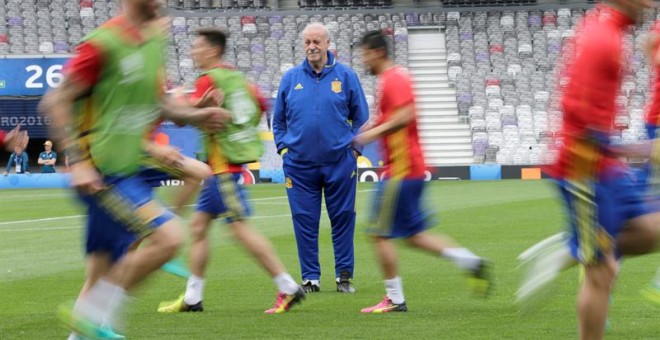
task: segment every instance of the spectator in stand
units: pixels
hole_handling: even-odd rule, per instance
[[[24,174],[29,173],[28,158],[27,153],[23,152],[23,148],[20,146],[16,146],[8,161],[4,175],[7,176],[12,167],[15,168],[16,174]]]
[[[38,163],[41,167],[41,173],[56,173],[55,166],[57,159],[57,153],[52,150],[52,142],[48,139],[44,144],[44,151],[39,154]]]

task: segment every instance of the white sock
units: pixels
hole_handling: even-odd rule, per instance
[[[293,295],[298,291],[299,287],[295,281],[290,274],[285,272],[280,274],[279,274],[273,278],[273,280],[277,287],[279,292],[282,292],[288,295]]]
[[[312,284],[320,287],[320,280],[303,280],[303,284],[309,282]]]
[[[187,282],[187,286],[186,291],[184,297],[184,302],[188,305],[194,305],[202,301],[204,284],[204,279],[195,275],[191,275]]]
[[[385,284],[386,292],[387,297],[395,304],[400,304],[406,301],[403,294],[401,278],[397,275],[395,278],[389,279],[384,280]]]
[[[457,267],[467,270],[472,270],[477,268],[480,263],[481,259],[480,257],[476,255],[466,248],[445,248],[440,255],[452,261]]]
[[[121,287],[102,279],[90,289],[90,291],[83,297],[78,299],[74,307],[74,311],[84,317],[98,325],[106,323],[113,326],[118,320],[118,312],[123,306],[127,298],[125,290]]]

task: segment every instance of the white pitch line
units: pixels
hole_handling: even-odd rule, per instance
[[[67,227],[57,227],[37,228],[31,228],[11,229],[0,229],[0,232],[11,232],[30,231],[46,231],[61,230],[65,230],[78,229],[82,227],[80,226],[69,226]]]
[[[40,222],[58,220],[65,219],[78,218],[86,216],[87,215],[72,215],[68,216],[64,216],[48,218],[35,219],[25,220],[21,220],[4,222],[0,222],[0,225],[7,225],[16,224],[27,223]]]
[[[0,229],[0,232],[9,232],[30,231],[44,231],[65,230],[78,229],[82,227],[81,225],[76,225],[74,226],[56,227],[34,228],[7,229]],[[291,214],[282,214],[278,215],[270,215],[258,216],[250,217],[250,220],[256,219],[279,218],[287,217],[291,217]]]
[[[27,223],[41,222],[59,220],[66,219],[79,218],[87,215],[71,215],[69,216],[63,216],[57,217],[36,219],[24,220],[9,221],[5,222],[0,222],[0,226]],[[250,201],[262,201],[278,199],[287,198],[287,196],[276,196],[274,197],[261,198],[253,199],[248,200]],[[279,217],[292,216],[289,214],[285,215],[261,216],[252,217],[253,219],[260,218]],[[60,230],[58,229],[19,229],[22,230]],[[373,190],[360,190],[357,192],[365,192],[376,191],[372,189]],[[0,230],[1,231],[10,231],[14,229],[4,230]],[[195,205],[186,205],[186,207],[190,207]]]

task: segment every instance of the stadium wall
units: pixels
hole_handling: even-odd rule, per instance
[[[495,164],[460,166],[428,167],[426,173],[426,181],[449,180],[500,180],[504,179],[537,180],[548,177],[541,172],[541,166],[528,165],[524,166],[502,166]],[[13,189],[63,189],[69,186],[70,177],[69,173],[44,174],[34,173],[25,175],[11,174],[7,176],[0,176],[0,190]],[[258,183],[284,183],[284,177],[281,169],[270,169],[264,170],[247,168],[243,171],[241,181],[244,185],[250,185]],[[382,168],[372,168],[358,168],[358,180],[363,183],[381,181],[384,175]],[[168,180],[159,182],[159,186],[177,186],[182,185],[182,181],[176,180]]]

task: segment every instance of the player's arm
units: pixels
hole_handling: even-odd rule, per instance
[[[76,80],[73,76],[65,79],[59,87],[48,92],[43,98],[40,104],[40,110],[50,117],[51,121],[50,128],[50,134],[52,138],[56,140],[63,150],[67,150],[70,154],[70,163],[77,163],[84,160],[79,158],[85,157],[79,147],[77,139],[78,132],[73,112],[74,102],[79,98],[85,95],[91,88],[82,81]]]
[[[273,115],[273,130],[274,138],[276,145],[277,151],[281,156],[288,150],[286,145],[284,145],[283,140],[287,132],[286,115],[286,92],[289,88],[288,74],[285,74],[280,84],[274,106]]]
[[[376,140],[381,137],[385,136],[404,128],[413,121],[415,114],[414,103],[409,103],[404,106],[397,108],[388,120],[379,125],[367,130],[355,137],[355,144],[360,145],[365,145]]]
[[[652,65],[660,65],[660,33],[654,30],[650,34],[643,47],[643,51],[645,55]]]
[[[356,74],[351,72],[349,83],[350,88],[349,111],[349,118],[352,124],[352,130],[353,136],[357,136],[360,130],[369,119],[369,109],[363,89]],[[362,147],[356,144],[355,150],[358,154],[362,154]]]
[[[189,101],[190,105],[199,108],[215,106],[220,106],[224,100],[224,95],[221,90],[216,89],[212,79],[207,75],[203,75],[196,80],[195,87],[195,92],[190,96]]]
[[[49,164],[51,165],[55,165],[57,160],[57,154],[56,152],[52,152],[53,154],[53,158],[49,160]]]
[[[16,146],[20,146],[24,150],[27,145],[29,138],[27,131],[20,131],[20,125],[11,130],[12,131],[6,132],[0,129],[0,147],[4,146],[7,151],[12,151]]]
[[[43,157],[42,159],[42,155],[44,155],[43,151],[42,153],[39,154],[38,163],[40,165],[46,164],[47,159],[46,161]]]
[[[39,106],[40,111],[51,119],[49,130],[51,137],[56,141],[58,146],[67,153],[71,167],[71,185],[82,192],[90,194],[100,191],[104,186],[98,173],[89,160],[89,155],[81,148],[78,138],[80,132],[75,121],[73,109],[76,100],[88,94],[92,89],[100,74],[102,62],[101,50],[88,43],[84,43],[78,48],[78,53],[67,65],[67,73],[59,87],[48,92],[43,98]]]
[[[179,125],[185,125],[190,124],[201,128],[207,131],[212,132],[219,131],[224,127],[225,123],[231,116],[228,110],[218,107],[195,108],[187,103],[176,100],[172,98],[167,98],[162,105],[162,117],[172,121]]]

